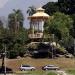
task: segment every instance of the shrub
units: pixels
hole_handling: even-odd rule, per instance
[[[24,57],[25,52],[26,54],[25,50],[23,50],[19,51],[19,54],[17,54],[21,57]]]
[[[10,50],[12,51],[9,51],[9,58],[11,58],[12,59],[17,57],[18,55],[17,51],[13,50]]]

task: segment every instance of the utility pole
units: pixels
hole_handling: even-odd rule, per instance
[[[5,55],[4,64],[5,64],[4,67],[5,65],[4,70],[5,70],[4,75],[6,75],[6,44],[5,47]]]
[[[54,57],[53,53],[54,55],[53,51],[54,53],[54,44],[53,46],[54,38],[54,34],[52,34],[52,60]]]
[[[52,47],[52,60],[54,56],[53,55],[53,44]]]
[[[75,38],[74,40],[74,58],[75,56]]]

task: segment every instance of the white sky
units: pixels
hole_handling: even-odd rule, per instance
[[[0,0],[0,8],[4,7],[4,5],[10,0]],[[58,1],[56,0],[49,0],[52,1]],[[21,0],[17,0],[19,1]]]
[[[4,7],[4,5],[10,0],[0,0],[0,8]]]

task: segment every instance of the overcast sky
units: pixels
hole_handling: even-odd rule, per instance
[[[58,0],[0,0],[0,16],[2,16],[7,17],[9,13],[11,13],[13,9],[18,9],[22,10],[23,14],[24,14],[25,20],[24,27],[29,27],[27,19],[27,15],[26,12],[29,6],[33,6],[32,5],[36,7],[36,8],[41,7],[47,3],[51,1],[57,2],[56,1]]]

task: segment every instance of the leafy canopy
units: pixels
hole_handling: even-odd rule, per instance
[[[48,20],[45,24],[44,27],[45,25],[45,31],[51,34],[52,33],[53,35],[54,33],[56,37],[57,36],[60,40],[61,39],[68,36],[69,34],[70,29],[73,27],[73,21],[70,17],[69,15],[65,15],[64,13],[57,12],[54,14],[52,20],[50,17]]]

